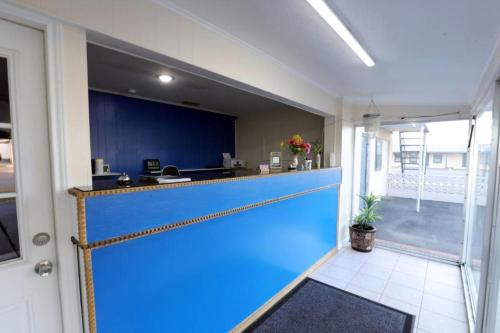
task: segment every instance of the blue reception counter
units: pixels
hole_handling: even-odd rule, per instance
[[[283,292],[304,277],[304,273],[321,259],[332,253],[336,245],[338,199],[341,170],[333,168],[320,170],[153,186],[97,191],[69,190],[76,197],[78,212],[78,240],[74,241],[83,254],[83,263],[88,325],[89,332],[224,332],[241,329],[266,302],[277,299]]]

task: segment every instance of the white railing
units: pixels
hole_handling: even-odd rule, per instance
[[[422,200],[429,200],[462,203],[464,202],[465,189],[466,175],[446,175],[442,174],[436,175],[431,175],[427,174],[424,176],[423,193]],[[417,173],[414,174],[388,173],[388,196],[410,198],[417,199],[419,176]]]

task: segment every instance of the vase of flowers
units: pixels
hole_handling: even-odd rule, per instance
[[[323,147],[320,141],[315,141],[312,145],[312,150],[314,154],[316,157],[316,168],[319,169],[321,168],[321,155]]]
[[[282,149],[286,147],[288,148],[290,152],[294,155],[292,164],[289,167],[290,170],[296,170],[298,165],[298,159],[299,155],[303,156],[310,153],[311,149],[311,144],[305,142],[298,133],[287,140],[283,140],[280,145]]]

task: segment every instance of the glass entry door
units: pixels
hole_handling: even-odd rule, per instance
[[[493,226],[498,223],[500,216],[499,208],[500,198],[499,191],[500,171],[498,163],[500,111],[500,80],[486,101],[477,113],[472,139],[469,175],[470,182],[469,186],[470,192],[467,209],[467,231],[465,237],[465,248],[463,256],[466,290],[469,294],[476,332],[498,332],[498,326],[500,322],[500,315],[497,311],[499,298],[500,258],[499,254],[500,246],[500,231]]]
[[[478,296],[482,263],[482,254],[484,243],[484,230],[486,222],[488,187],[488,182],[491,170],[490,165],[493,138],[492,134],[493,120],[492,103],[488,102],[480,111],[476,118],[472,136],[470,167],[470,174],[469,178],[471,182],[468,209],[468,230],[466,238],[466,251],[464,260],[470,295],[474,311],[477,307]]]

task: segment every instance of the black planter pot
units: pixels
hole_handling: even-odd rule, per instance
[[[371,252],[373,249],[375,239],[376,227],[370,226],[366,229],[362,229],[361,225],[353,225],[349,227],[350,233],[351,246],[354,250],[362,252]]]

